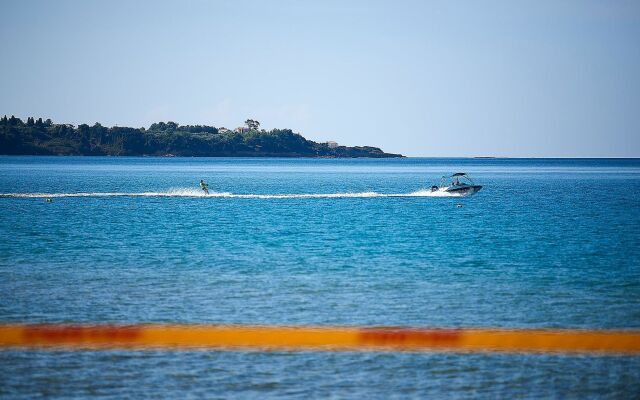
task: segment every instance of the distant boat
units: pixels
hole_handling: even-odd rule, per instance
[[[430,191],[434,192],[438,191],[458,194],[462,196],[470,196],[482,189],[482,185],[476,185],[470,177],[465,173],[459,172],[449,176],[443,176],[439,186],[432,186]],[[451,183],[447,185],[446,181],[451,178]]]

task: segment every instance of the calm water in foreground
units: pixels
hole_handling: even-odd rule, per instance
[[[640,328],[640,160],[406,159],[374,160],[91,158],[0,157],[0,322],[39,322],[130,323],[153,322],[317,325],[389,325],[439,327],[587,328],[592,329]],[[461,354],[195,352],[129,352],[123,351],[81,352],[0,350],[0,398],[66,397],[292,397],[382,398],[433,397],[639,398],[640,393],[640,357],[597,356]],[[471,198],[433,197],[425,190],[443,175],[461,170],[470,173],[485,189]],[[209,182],[212,195],[204,198],[197,187],[200,178]]]

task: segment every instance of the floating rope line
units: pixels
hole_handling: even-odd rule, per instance
[[[462,352],[563,353],[640,354],[640,330],[623,331],[514,329],[434,329],[355,327],[311,327],[216,325],[66,325],[47,324],[38,325],[8,324],[0,326],[0,348],[41,348],[92,349],[180,349],[317,351],[398,351],[421,352],[446,351]]]

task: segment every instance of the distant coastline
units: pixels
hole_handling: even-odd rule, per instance
[[[96,122],[93,126],[86,125],[54,124],[50,119],[44,120],[30,117],[24,122],[20,118],[3,116],[0,120],[0,155],[45,155],[124,156],[208,157],[297,157],[320,158],[385,158],[404,157],[400,154],[386,153],[379,148],[368,146],[341,146],[334,142],[319,143],[309,140],[289,129],[273,129],[269,131],[259,128],[260,122],[248,119],[243,126],[233,130],[203,125],[180,125],[174,122],[160,122],[152,124],[149,128],[113,127],[106,127]]]

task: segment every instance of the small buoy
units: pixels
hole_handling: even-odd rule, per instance
[[[463,204],[459,203],[458,204],[457,202],[456,207],[459,208],[463,207]]]

